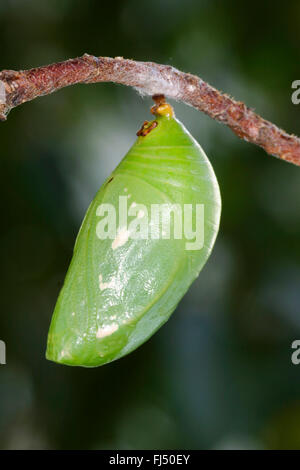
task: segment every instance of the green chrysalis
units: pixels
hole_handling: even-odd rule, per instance
[[[55,308],[49,332],[46,356],[49,360],[73,366],[95,367],[123,357],[143,343],[159,328],[165,323],[207,260],[215,241],[219,225],[221,202],[218,184],[211,165],[200,146],[176,118],[168,104],[162,102],[153,107],[154,121],[146,122],[138,133],[138,138],[125,157],[99,190],[86,213],[75,244],[73,257]]]

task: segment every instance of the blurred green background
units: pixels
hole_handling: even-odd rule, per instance
[[[7,365],[0,365],[0,447],[4,449],[116,449],[216,448],[223,449],[300,448],[300,368],[291,363],[291,341],[300,338],[300,169],[266,155],[264,151],[238,139],[228,129],[188,106],[174,103],[177,116],[200,142],[214,166],[222,192],[223,210],[219,236],[211,258],[167,324],[149,341],[129,356],[107,366],[88,370],[57,365],[46,361],[44,355],[50,318],[71,257],[76,234],[88,205],[98,188],[134,142],[136,130],[149,115],[150,98],[142,98],[132,89],[112,84],[76,85],[12,110],[7,122],[0,124],[1,160],[1,303],[0,338],[7,344]],[[1,69],[25,69],[78,56],[86,52],[97,55],[116,56],[166,63],[195,74],[248,105],[289,132],[300,134],[299,121],[300,107],[291,103],[291,82],[299,78],[300,27],[300,4],[298,0],[288,2],[192,0],[117,0],[113,2],[57,0],[5,0],[0,3],[0,48]]]

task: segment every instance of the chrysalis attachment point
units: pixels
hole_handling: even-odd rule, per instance
[[[151,113],[158,116],[174,117],[174,111],[171,105],[167,103],[166,104],[165,96],[163,95],[153,95],[153,97],[152,97],[156,104],[151,108]]]

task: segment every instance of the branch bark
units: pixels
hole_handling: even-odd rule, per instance
[[[300,139],[294,135],[290,135],[254,112],[243,103],[236,101],[227,95],[220,92],[205,82],[197,76],[182,72],[168,65],[162,65],[150,62],[140,62],[121,58],[96,57],[85,53],[82,57],[77,58],[46,66],[23,71],[3,70],[0,74],[0,120],[5,120],[10,110],[19,105],[34,98],[51,93],[63,87],[79,83],[113,82],[134,87],[142,94],[151,95],[163,94],[178,101],[188,104],[205,113],[214,119],[225,124],[239,137],[263,148],[267,153],[300,166]]]

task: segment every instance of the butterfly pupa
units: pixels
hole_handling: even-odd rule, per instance
[[[173,110],[167,103],[162,102],[153,107],[154,121],[144,123],[136,141],[119,165],[107,179],[99,190],[87,211],[76,240],[73,256],[62,288],[57,301],[49,330],[46,358],[55,362],[72,366],[95,367],[111,362],[131,352],[147,340],[166,322],[189,287],[198,275],[211,253],[218,231],[221,208],[219,187],[212,167],[201,147],[174,115]]]

